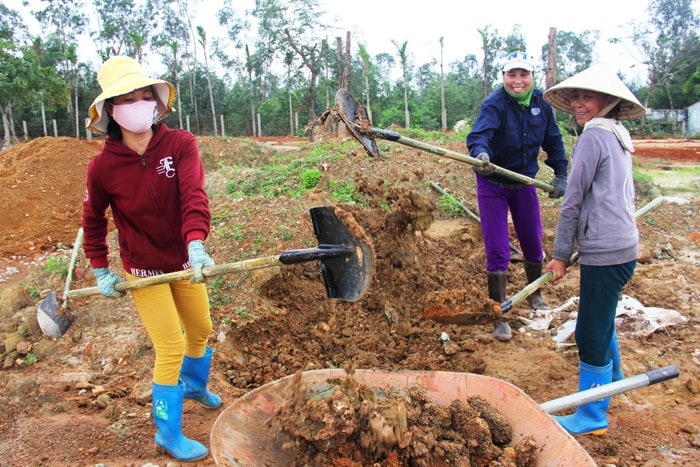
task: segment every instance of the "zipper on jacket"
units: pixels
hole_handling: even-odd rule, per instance
[[[144,154],[140,153],[139,154],[140,158],[141,158],[142,165],[145,169],[146,165],[146,162]]]

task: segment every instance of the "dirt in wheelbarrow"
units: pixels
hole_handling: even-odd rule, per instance
[[[448,203],[429,184],[434,181],[472,211],[477,212],[472,169],[462,163],[389,143],[379,143],[382,159],[368,157],[361,145],[325,136],[315,144],[299,138],[199,138],[212,210],[212,231],[206,245],[218,264],[271,255],[316,244],[308,210],[315,205],[335,205],[352,214],[372,244],[376,261],[370,286],[359,301],[328,300],[317,261],[210,279],[208,283],[214,327],[209,344],[215,352],[209,386],[223,397],[223,409],[211,411],[185,401],[182,432],[208,446],[215,419],[237,398],[265,384],[304,370],[353,367],[395,371],[411,370],[479,373],[508,381],[540,403],[578,391],[578,357],[572,337],[559,344],[553,339],[575,310],[579,275],[575,265],[563,280],[543,287],[543,297],[558,310],[544,325],[524,301],[508,312],[514,336],[509,343],[495,341],[489,321],[470,325],[443,324],[425,316],[425,310],[482,310],[487,307],[484,248],[478,223]],[[72,300],[71,307],[78,319],[62,338],[43,337],[34,319],[42,291],[51,289],[60,294],[66,284],[59,267],[67,262],[79,224],[86,165],[101,143],[66,138],[40,138],[6,149],[0,155],[0,258],[0,342],[0,457],[2,465],[165,465],[173,459],[154,450],[149,388],[154,360],[153,349],[128,295],[117,301],[96,296]],[[658,141],[638,144],[634,164],[638,171],[665,169],[666,178],[637,185],[637,208],[664,194],[670,197],[638,220],[643,250],[634,276],[624,293],[640,302],[650,314],[621,317],[618,326],[624,373],[630,376],[675,363],[681,377],[613,397],[609,412],[610,431],[604,436],[577,439],[600,466],[700,465],[700,266],[700,205],[697,176],[698,161],[683,141],[666,141],[661,155]],[[283,179],[268,167],[294,164],[318,152],[334,154],[315,163],[321,177],[315,188],[302,190],[298,178]],[[541,194],[545,255],[551,255],[560,203]],[[522,264],[514,261],[508,269],[507,296],[512,296],[526,285]],[[95,285],[87,261],[79,254],[72,289]],[[112,268],[120,273],[115,231],[109,233]],[[463,153],[463,143],[435,143]],[[214,466],[212,455],[190,465]],[[350,465],[351,453],[329,465]],[[436,425],[428,428],[432,436],[443,435],[443,429]],[[544,165],[540,177],[546,181],[551,177]],[[352,190],[353,200],[340,196]],[[683,159],[672,158],[677,149]]]
[[[506,417],[499,413],[483,396],[477,395],[464,400],[456,399],[447,406],[434,403],[424,385],[418,382],[405,387],[378,387],[358,382],[354,377],[354,368],[347,368],[345,377],[332,378],[321,384],[310,384],[303,381],[301,371],[296,374],[287,387],[282,389],[284,402],[276,409],[268,424],[273,433],[282,433],[290,439],[283,447],[295,453],[295,466],[321,465],[353,466],[374,465],[397,466],[474,465],[496,465],[536,466],[538,445],[533,436],[527,435],[517,442],[513,442],[513,429]]]

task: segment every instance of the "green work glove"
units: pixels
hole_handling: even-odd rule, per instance
[[[203,283],[205,278],[202,272],[203,266],[212,266],[216,264],[211,257],[206,253],[203,242],[200,240],[193,240],[188,245],[188,249],[189,261],[193,269],[194,276],[191,282],[194,283]]]
[[[126,293],[115,290],[114,285],[124,280],[109,270],[109,267],[103,267],[92,270],[97,280],[97,286],[100,293],[104,296],[111,298],[118,298],[123,297]]]
[[[475,158],[484,162],[486,165],[479,167],[474,165],[473,170],[478,174],[484,176],[491,176],[494,172],[494,167],[490,163],[490,156],[486,153],[479,153]]]
[[[565,192],[567,185],[567,176],[563,175],[556,175],[554,179],[549,183],[554,187],[554,191],[550,192],[549,197],[552,198],[559,198],[563,196]]]

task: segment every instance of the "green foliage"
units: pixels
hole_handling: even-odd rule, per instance
[[[355,191],[355,184],[349,181],[334,179],[329,182],[331,193],[331,198],[336,201],[344,203],[351,203],[366,204],[363,196]]]
[[[463,211],[458,201],[452,197],[445,195],[441,195],[437,202],[437,206],[439,210],[449,218],[457,218],[463,216]]]
[[[43,288],[37,285],[33,285],[31,286],[25,286],[26,290],[27,289],[30,296],[34,301],[38,301],[39,299],[40,294]]]
[[[52,255],[54,256],[49,256],[44,267],[44,271],[52,275],[57,275],[63,279],[67,278],[69,262],[69,259],[64,256]]]
[[[301,186],[303,190],[315,188],[322,177],[320,170],[316,168],[304,170],[301,175]]]
[[[96,78],[98,64],[82,62],[74,44],[89,34],[99,46],[102,59],[118,54],[131,56],[164,73],[160,77],[178,86],[177,110],[164,119],[170,127],[183,127],[200,136],[213,131],[212,113],[223,117],[226,134],[251,136],[254,129],[261,135],[308,135],[303,126],[332,106],[340,72],[335,47],[318,0],[264,1],[248,12],[228,3],[214,13],[226,32],[226,37],[205,38],[206,25],[186,26],[193,7],[186,2],[135,3],[129,0],[95,0],[91,5],[93,15],[86,15],[78,1],[43,2],[34,13],[42,24],[41,36],[32,41],[20,16],[8,7],[0,11],[0,107],[12,110],[7,126],[11,128],[26,120],[30,137],[43,136],[42,120],[55,120],[59,135],[75,135],[77,122],[86,117],[89,104],[100,91]],[[525,48],[526,38],[518,24],[502,33],[490,24],[471,30],[481,35],[481,45],[465,52],[463,59],[447,63],[412,63],[413,41],[394,41],[391,50],[375,51],[376,44],[360,44],[360,51],[350,58],[349,90],[364,105],[370,107],[374,127],[385,128],[395,125],[432,131],[442,130],[442,93],[449,130],[459,121],[473,122],[486,95],[501,83],[500,65],[507,52]],[[648,18],[638,23],[628,23],[626,33],[641,54],[648,71],[645,82],[632,90],[642,101],[649,95],[649,108],[684,108],[699,97],[697,58],[700,50],[693,0],[647,0]],[[593,30],[574,32],[558,30],[557,35],[557,82],[591,64],[592,51],[600,45],[600,32]],[[244,47],[240,34],[247,29],[254,34],[243,58],[232,52]],[[275,190],[257,181],[239,193],[258,193]],[[204,60],[191,53],[193,45],[205,47]],[[535,72],[538,85],[543,87],[544,73],[541,68]],[[280,192],[299,194],[299,188],[285,187]],[[16,2],[17,8],[32,9],[28,2]],[[541,61],[544,65],[548,45],[542,45]],[[410,112],[410,125],[406,125],[405,105]],[[279,73],[273,72],[275,62],[283,66]],[[257,30],[249,29],[254,18]],[[664,128],[652,131],[669,132]]]
[[[211,306],[214,307],[222,306],[231,304],[233,302],[233,298],[227,292],[231,287],[226,280],[226,276],[217,276],[210,279],[207,283],[210,291],[209,298]]]
[[[26,359],[24,361],[24,365],[29,366],[30,366],[38,362],[39,358],[36,354],[30,352],[26,355]]]

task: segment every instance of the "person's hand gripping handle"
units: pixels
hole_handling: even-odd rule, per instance
[[[205,278],[202,272],[202,268],[205,266],[214,266],[215,263],[211,257],[206,253],[203,242],[200,240],[194,240],[188,243],[188,249],[189,261],[193,269],[193,275],[192,283],[203,283]]]

